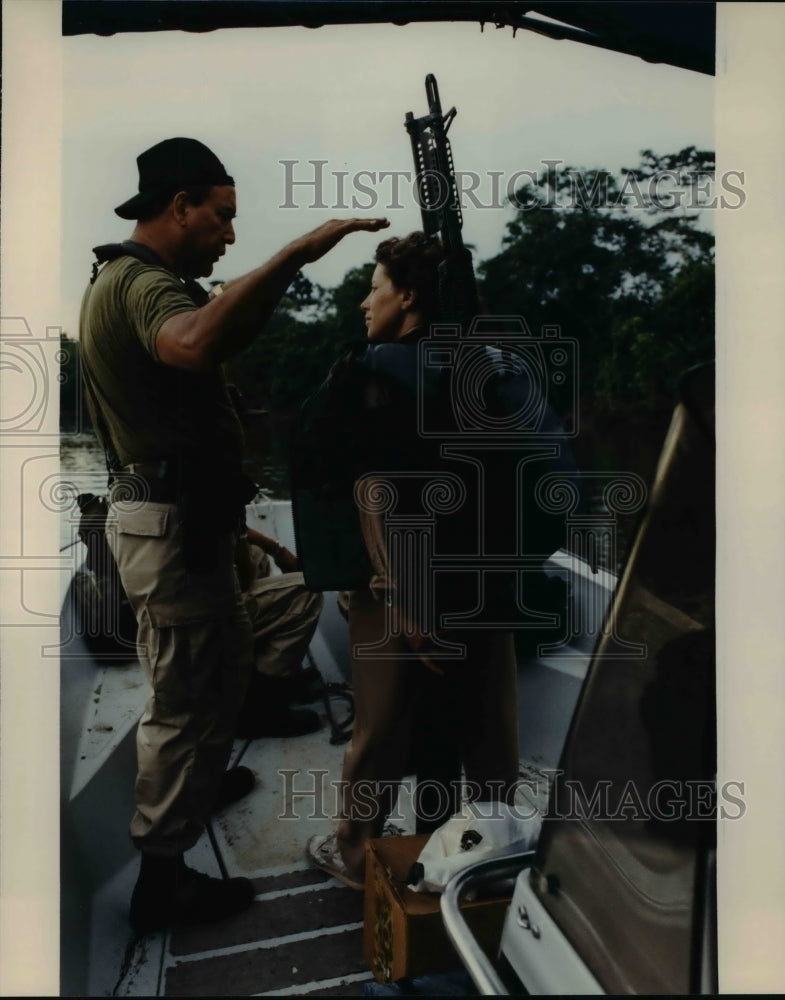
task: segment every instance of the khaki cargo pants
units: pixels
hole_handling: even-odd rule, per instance
[[[215,566],[210,572],[190,572],[184,569],[182,547],[182,527],[176,505],[150,502],[124,501],[111,503],[105,532],[138,623],[138,653],[152,690],[138,728],[137,741],[138,770],[135,791],[136,810],[129,829],[136,847],[150,853],[169,856],[192,847],[202,832],[229,758],[236,723],[253,666],[251,629],[233,566],[235,535],[229,532],[220,542]]]

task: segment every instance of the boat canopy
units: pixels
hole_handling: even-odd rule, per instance
[[[225,28],[300,26],[315,28],[330,24],[465,21],[531,31],[557,39],[566,39],[640,57],[648,62],[663,63],[711,75],[715,66],[715,3],[707,2],[523,2],[434,2],[430,0],[382,0],[372,3],[349,0],[158,0],[154,4],[144,0],[62,0],[62,29],[64,35],[175,30],[202,32]]]

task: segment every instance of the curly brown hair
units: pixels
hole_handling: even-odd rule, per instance
[[[392,237],[381,242],[376,248],[375,262],[383,266],[396,288],[415,290],[417,303],[424,320],[429,323],[438,319],[439,307],[438,284],[438,266],[444,258],[443,248],[437,237],[426,237],[424,233],[418,231],[401,238]]]

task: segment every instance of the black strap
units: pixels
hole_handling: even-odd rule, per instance
[[[100,268],[103,264],[123,256],[131,256],[145,263],[162,268],[171,273],[180,280],[186,292],[197,307],[203,306],[209,299],[209,294],[197,281],[179,274],[175,271],[149,246],[130,240],[126,240],[121,243],[105,244],[92,248],[97,260],[92,265],[91,285],[95,282]]]

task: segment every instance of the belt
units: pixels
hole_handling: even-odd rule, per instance
[[[162,503],[176,503],[182,498],[181,479],[178,466],[171,461],[162,460],[158,462],[142,463],[131,463],[114,472],[110,489],[112,500],[145,500]]]

